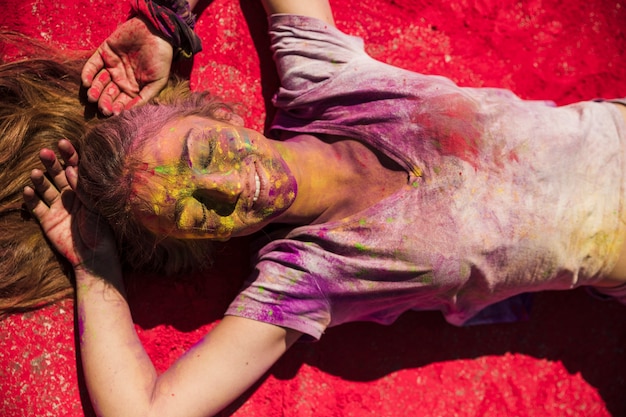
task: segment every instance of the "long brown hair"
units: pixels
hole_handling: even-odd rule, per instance
[[[44,237],[37,223],[23,206],[22,193],[24,186],[30,183],[30,171],[41,166],[38,156],[40,148],[56,149],[56,144],[61,137],[75,142],[85,131],[84,107],[79,100],[80,72],[82,61],[63,61],[52,59],[22,59],[8,63],[0,63],[0,316],[46,304],[71,295],[73,290],[68,266],[63,258],[53,251]],[[6,40],[8,35],[0,33],[0,40]]]

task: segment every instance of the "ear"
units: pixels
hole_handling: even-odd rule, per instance
[[[244,127],[244,121],[242,117],[237,114],[229,108],[220,107],[214,110],[212,116],[215,119],[220,121],[225,122],[238,127]]]
[[[243,127],[244,126],[244,122],[243,118],[235,113],[231,113],[229,117],[229,118],[228,122],[234,125],[239,127]]]

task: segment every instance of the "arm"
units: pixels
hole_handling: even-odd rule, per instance
[[[335,26],[331,8],[328,0],[308,0],[304,1],[300,0],[262,0],[263,5],[268,15],[281,13],[305,16],[317,18],[326,22],[333,26]]]
[[[173,48],[144,18],[134,17],[120,25],[98,48],[85,65],[82,72],[83,86],[87,88],[87,97],[90,102],[97,102],[100,110],[104,115],[119,114],[122,110],[147,101],[153,98],[164,88],[167,83],[173,58]],[[327,0],[262,0],[267,14],[286,13],[315,17],[335,26],[330,6]],[[188,2],[193,11],[199,0],[192,0]]]
[[[77,278],[78,285],[83,287],[78,294],[79,319],[83,330],[81,337],[81,352],[86,380],[91,398],[98,415],[107,416],[212,416],[235,399],[263,375],[294,341],[294,334],[278,327],[237,317],[225,317],[214,329],[164,373],[158,377],[151,362],[136,336],[127,303],[123,296],[100,278],[82,276]]]
[[[98,48],[85,64],[81,75],[83,86],[87,88],[87,97],[90,102],[97,102],[100,110],[104,115],[119,114],[122,110],[147,101],[156,96],[167,84],[174,55],[173,47],[144,16],[136,16],[121,24]],[[192,10],[199,0],[192,0],[187,2]]]
[[[159,376],[136,335],[128,305],[124,293],[121,270],[111,232],[97,215],[86,208],[74,192],[77,182],[76,167],[78,163],[78,156],[69,141],[60,141],[59,148],[67,167],[64,171],[52,150],[41,150],[40,157],[54,185],[49,181],[41,170],[34,170],[31,175],[33,187],[25,187],[24,202],[40,223],[43,231],[55,248],[70,261],[75,271],[80,344],[86,382],[97,414],[103,416],[209,416],[218,412],[258,380],[298,337],[299,333],[271,325],[237,317],[226,317],[211,332],[164,373]]]

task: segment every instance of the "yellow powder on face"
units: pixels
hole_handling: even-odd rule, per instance
[[[136,188],[135,193],[142,196],[141,199],[147,202],[150,206],[154,215],[158,216],[162,214],[163,208],[173,203],[178,198],[183,197],[182,192],[178,197],[174,197],[170,191],[184,190],[186,187],[187,180],[183,180],[177,175],[172,175],[172,173],[176,173],[176,169],[170,166],[159,166],[149,175],[146,173],[138,173],[135,178],[135,182],[139,188]],[[156,172],[161,175],[155,175]]]
[[[220,223],[216,230],[215,234],[217,238],[226,238],[230,237],[231,233],[235,226],[234,220],[230,217],[220,217]]]
[[[166,188],[161,186],[151,186],[150,189],[150,196],[149,200],[152,206],[153,213],[157,216],[161,214],[161,208],[163,207],[163,203],[168,200],[168,193]]]
[[[193,217],[190,215],[188,210],[182,210],[181,214],[180,212],[179,223],[182,224],[192,224],[193,220]]]

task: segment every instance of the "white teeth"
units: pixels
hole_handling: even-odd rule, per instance
[[[255,191],[253,199],[253,202],[256,202],[260,194],[260,179],[257,173],[256,172],[254,177],[255,179]]]

